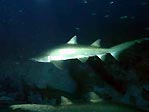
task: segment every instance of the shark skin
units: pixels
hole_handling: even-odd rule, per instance
[[[125,104],[121,104],[106,102],[99,102],[97,103],[81,104],[64,105],[58,106],[45,105],[39,104],[24,104],[14,105],[10,106],[11,110],[18,112],[19,109],[19,112],[147,112],[130,106]]]
[[[62,62],[63,60],[78,59],[82,62],[85,63],[88,58],[93,56],[97,56],[102,60],[104,61],[105,57],[106,54],[109,53],[117,60],[119,60],[119,54],[126,49],[132,46],[137,43],[140,43],[145,40],[149,40],[148,38],[144,38],[135,40],[122,43],[118,45],[114,46],[110,48],[102,48],[100,45],[100,39],[96,40],[95,42],[90,45],[86,45],[78,44],[77,41],[77,36],[74,36],[65,44],[57,46],[54,48],[41,53],[40,55],[36,57],[31,59],[37,62],[41,62],[48,63],[52,62],[56,67],[61,68],[62,68]]]

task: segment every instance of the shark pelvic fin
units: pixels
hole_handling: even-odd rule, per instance
[[[88,59],[88,57],[83,57],[85,58],[78,58],[78,60],[79,60],[83,63],[85,63]]]
[[[63,61],[59,61],[61,60],[57,61],[53,61],[52,63],[58,68],[62,70],[63,68]]]
[[[100,41],[102,40],[99,39],[97,40],[91,44],[91,46],[100,47],[102,47],[100,45]]]
[[[61,96],[61,104],[59,105],[69,105],[73,104],[69,99],[63,96]]]
[[[76,35],[72,37],[67,43],[68,44],[77,44],[77,36]]]
[[[103,61],[105,61],[106,55],[107,54],[104,54],[100,55],[96,55]]]

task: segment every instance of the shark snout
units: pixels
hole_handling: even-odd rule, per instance
[[[50,61],[49,57],[44,57],[40,58],[33,58],[29,59],[29,60],[37,62],[50,62]]]

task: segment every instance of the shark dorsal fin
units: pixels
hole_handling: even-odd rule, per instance
[[[72,103],[69,99],[63,96],[61,96],[61,105],[71,105]]]
[[[88,95],[88,101],[93,102],[91,103],[101,102],[102,101],[102,97],[101,99],[95,92],[89,92]]]
[[[77,44],[77,36],[76,35],[72,37],[67,43],[68,44]]]
[[[100,45],[100,41],[102,40],[99,39],[97,40],[91,44],[91,46],[100,47],[102,47]]]

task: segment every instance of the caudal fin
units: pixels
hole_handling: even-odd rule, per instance
[[[109,53],[117,60],[119,60],[119,56],[121,52],[130,47],[136,44],[136,43],[140,43],[145,40],[149,40],[149,38],[141,38],[143,39],[139,39],[131,41],[126,42],[112,47],[109,49]]]

